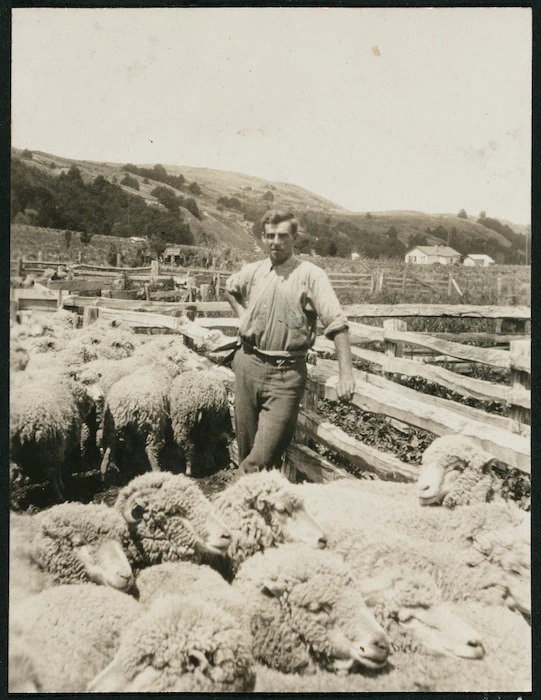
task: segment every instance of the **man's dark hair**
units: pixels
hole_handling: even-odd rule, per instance
[[[266,224],[278,224],[286,221],[290,222],[290,231],[293,236],[297,234],[298,230],[298,222],[293,213],[275,209],[272,209],[266,212],[261,222],[262,232],[264,232]]]

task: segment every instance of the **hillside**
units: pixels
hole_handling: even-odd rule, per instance
[[[300,221],[301,231],[298,249],[305,253],[314,250],[319,254],[348,257],[352,251],[369,258],[402,257],[408,248],[421,244],[449,244],[461,253],[487,253],[500,263],[524,263],[526,258],[526,242],[530,234],[526,228],[503,221],[495,223],[492,229],[478,223],[475,217],[461,218],[454,214],[430,214],[414,211],[352,212],[318,195],[295,185],[270,181],[246,174],[180,165],[134,165],[74,160],[37,151],[25,152],[13,147],[12,156],[25,168],[40,172],[47,181],[49,189],[54,189],[54,178],[67,175],[71,168],[76,167],[84,183],[90,187],[98,176],[145,204],[146,228],[141,232],[137,217],[120,227],[120,236],[147,235],[153,228],[148,211],[171,215],[167,201],[152,194],[157,188],[169,190],[177,200],[175,214],[181,223],[179,237],[169,236],[171,242],[210,246],[218,250],[229,248],[251,253],[257,250],[254,234],[262,214],[271,205],[295,211]],[[36,220],[34,204],[11,218],[15,223],[62,228],[71,228],[64,223],[51,224]],[[99,224],[94,224],[93,234],[114,233],[100,229]]]

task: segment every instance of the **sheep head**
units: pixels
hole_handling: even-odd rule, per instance
[[[127,536],[127,528],[121,517],[113,510],[104,505],[73,503],[65,503],[53,507],[35,516],[38,526],[32,545],[32,554],[39,566],[53,576],[56,584],[69,583],[92,582],[125,591],[129,590],[133,584],[132,570],[122,546]]]
[[[441,601],[441,594],[430,574],[420,571],[407,575],[387,570],[381,575],[370,577],[362,577],[360,585],[368,605],[373,608],[377,619],[391,636],[394,648],[420,648],[430,655],[447,656],[470,659],[478,659],[483,657],[484,651],[479,634],[453,612],[449,606]],[[398,627],[398,634],[393,634],[393,630]]]
[[[253,691],[255,684],[255,675],[252,668],[253,660],[248,641],[234,618],[209,601],[201,601],[169,595],[161,598],[139,619],[127,628],[121,636],[118,651],[113,661],[89,685],[87,690],[91,692],[170,692]]]
[[[349,569],[340,557],[328,551],[318,551],[295,544],[286,544],[281,547],[256,555],[244,563],[234,584],[252,600],[251,620],[254,653],[257,659],[284,672],[309,672],[318,667],[341,674],[362,669],[376,670],[384,668],[389,654],[389,645],[385,633],[366,606],[362,594]]]
[[[238,533],[239,547],[246,548],[246,556],[266,547],[286,542],[301,542],[316,548],[326,547],[326,536],[317,522],[305,508],[303,498],[297,494],[290,482],[276,470],[265,472],[261,472],[244,476],[222,493],[217,499],[218,511],[223,514],[231,528]],[[249,535],[253,537],[252,548],[244,539]]]
[[[447,507],[489,500],[492,495],[492,465],[494,461],[492,456],[480,449],[468,438],[458,435],[448,435],[436,439],[423,453],[421,467],[417,483],[418,496],[421,505],[431,505],[442,504]]]
[[[217,517],[209,501],[194,482],[183,475],[176,475],[166,472],[149,472],[134,479],[119,492],[115,506],[122,514],[129,526],[130,536],[129,548],[133,558],[146,564],[155,564],[164,561],[199,560],[204,553],[223,554],[227,549],[231,540],[230,532]]]

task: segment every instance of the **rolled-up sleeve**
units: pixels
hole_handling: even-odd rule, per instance
[[[343,312],[339,301],[327,275],[322,271],[318,272],[313,275],[310,286],[310,292],[311,301],[320,320],[324,329],[324,334],[328,337],[332,337],[336,332],[350,328],[347,318]]]
[[[233,295],[237,297],[245,298],[246,294],[246,284],[243,280],[242,269],[237,272],[232,274],[226,281],[225,286],[226,291]]]

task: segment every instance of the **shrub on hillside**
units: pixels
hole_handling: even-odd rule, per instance
[[[139,183],[137,179],[133,177],[128,174],[126,174],[119,184],[127,186],[131,188],[139,191],[140,189]]]
[[[189,185],[188,189],[190,193],[196,196],[200,196],[202,192],[200,187],[197,182],[193,182]]]

